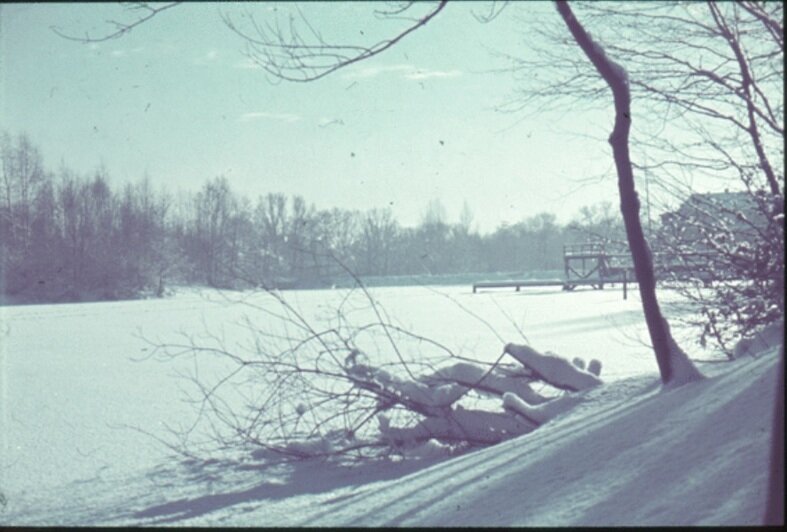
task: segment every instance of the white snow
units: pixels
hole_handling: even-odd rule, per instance
[[[568,411],[581,402],[583,398],[576,394],[569,394],[535,406],[531,405],[524,401],[519,397],[511,393],[505,393],[503,396],[503,406],[509,409],[540,425],[561,414]]]
[[[676,387],[705,378],[701,373],[685,351],[675,340],[672,336],[670,327],[668,322],[664,319],[665,328],[667,332],[668,336],[670,360],[669,364],[670,368],[671,376],[666,386]]]
[[[257,321],[272,320],[224,300],[208,301],[191,292],[166,300],[0,308],[0,490],[8,502],[0,511],[0,525],[353,526],[473,526],[748,525],[760,523],[764,507],[778,349],[771,345],[778,334],[747,348],[747,355],[729,363],[697,364],[707,378],[675,388],[661,388],[635,290],[623,301],[619,290],[562,292],[546,290],[470,294],[468,287],[374,289],[374,295],[401,326],[438,340],[462,355],[495,362],[507,341],[604,363],[604,383],[578,394],[582,401],[532,432],[486,448],[456,456],[432,440],[388,459],[346,467],[319,460],[277,464],[263,451],[227,449],[225,453],[183,462],[153,439],[129,426],[166,438],[165,425],[188,427],[194,418],[194,406],[181,400],[182,373],[195,367],[190,355],[168,363],[153,359],[132,361],[150,353],[150,347],[135,334],[174,341],[178,330],[204,337],[206,327],[232,347],[242,343],[246,329],[238,323],[244,311]],[[310,316],[328,315],[343,295],[338,291],[291,292],[296,304]],[[714,356],[684,341],[686,334],[671,323],[683,348],[698,360]],[[497,425],[469,410],[460,415],[472,430]],[[455,299],[494,326],[500,338],[443,295]],[[208,376],[222,365],[220,360],[199,363],[200,374]]]
[[[735,358],[739,358],[756,353],[765,349],[769,346],[779,342],[784,336],[784,320],[782,319],[766,327],[751,338],[747,338],[742,340],[735,346],[734,353]]]
[[[561,388],[577,391],[599,385],[602,381],[594,374],[581,368],[565,359],[550,353],[544,354],[540,353],[530,346],[524,345],[507,344],[504,351],[526,366],[534,371],[549,383]]]
[[[387,391],[392,393],[406,401],[420,404],[424,406],[437,408],[450,406],[455,401],[466,391],[467,387],[454,384],[445,384],[431,387],[422,383],[409,381],[398,378],[384,370],[367,365],[355,364],[349,368],[348,372],[368,381],[374,381],[378,383]]]
[[[601,362],[597,359],[592,359],[589,363],[587,369],[592,375],[600,376],[602,366]]]
[[[532,389],[527,379],[522,375],[515,377],[504,374],[502,370],[489,371],[479,366],[468,363],[458,363],[447,367],[441,368],[433,374],[423,376],[422,380],[429,383],[450,381],[475,387],[480,387],[484,390],[501,395],[507,392],[513,393],[521,397],[531,404],[538,404],[548,400]]]
[[[447,416],[425,418],[413,427],[401,428],[381,425],[382,435],[396,446],[411,447],[431,439],[441,440],[447,443],[465,441],[483,444],[489,444],[496,443],[509,438],[514,435],[524,434],[533,430],[537,425],[531,421],[506,413],[491,412],[480,410],[468,410],[460,407],[452,411]]]

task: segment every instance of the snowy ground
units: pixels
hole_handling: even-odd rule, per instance
[[[465,355],[494,360],[508,341],[528,343],[541,350],[602,360],[605,385],[594,390],[577,409],[528,435],[490,448],[457,457],[436,456],[419,460],[381,461],[351,468],[317,462],[271,465],[234,452],[205,461],[182,462],[150,437],[128,427],[164,436],[163,427],[194,418],[193,407],[181,400],[183,381],[177,372],[191,369],[186,361],[175,364],[141,359],[150,347],[139,335],[165,341],[176,340],[178,331],[201,335],[206,329],[234,341],[246,333],[238,324],[243,313],[258,321],[268,319],[214,295],[191,291],[166,300],[13,307],[0,307],[0,489],[7,503],[0,507],[0,524],[25,525],[360,525],[475,525],[752,524],[760,520],[767,477],[767,456],[777,357],[775,349],[731,364],[700,364],[709,379],[671,391],[660,391],[636,291],[624,302],[620,290],[562,292],[548,289],[470,293],[469,286],[429,288],[379,288],[372,291],[394,321]],[[306,291],[289,293],[302,312],[317,319],[326,317],[342,298],[343,291]],[[696,358],[708,359],[714,356],[684,343]]]

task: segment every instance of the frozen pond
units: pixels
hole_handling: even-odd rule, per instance
[[[233,302],[241,297],[272,311],[278,307],[261,294],[217,293],[189,290],[169,299],[120,302],[0,307],[2,355],[0,385],[2,401],[0,420],[0,488],[18,511],[40,498],[62,497],[77,482],[106,483],[109,490],[138,471],[160,465],[171,453],[148,436],[127,427],[136,427],[153,434],[165,436],[164,426],[186,422],[194,417],[194,407],[183,401],[184,373],[192,369],[189,359],[168,363],[143,357],[152,349],[142,337],[158,341],[179,341],[181,333],[199,336],[208,331],[223,338],[231,348],[248,337],[248,330],[241,324],[244,314],[260,329],[276,329],[276,320],[270,314]],[[493,362],[500,354],[505,342],[529,343],[537,349],[569,357],[597,358],[603,363],[602,378],[607,381],[658,371],[648,345],[637,290],[624,302],[620,288],[563,292],[558,289],[498,290],[472,294],[469,286],[375,288],[370,291],[392,323],[437,341],[459,354]],[[285,296],[304,317],[317,322],[331,318],[348,293],[344,290],[286,291]],[[349,320],[362,323],[375,319],[368,307],[353,308],[344,302]],[[695,355],[698,349],[686,344]]]

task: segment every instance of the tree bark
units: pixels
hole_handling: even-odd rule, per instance
[[[660,309],[655,289],[655,279],[651,253],[644,235],[639,216],[640,204],[635,186],[628,142],[631,123],[630,105],[631,101],[627,75],[624,69],[609,59],[599,45],[595,43],[576,18],[567,2],[563,0],[557,0],[556,5],[557,9],[576,42],[608,85],[613,93],[615,112],[614,128],[608,140],[612,148],[617,172],[622,214],[640,293],[646,322],[663,383],[668,384],[674,378],[674,369],[671,363],[673,354],[671,344],[676,346],[671,338],[668,327]]]
[[[784,525],[784,485],[785,481],[784,468],[784,406],[785,398],[784,391],[785,383],[784,368],[785,364],[784,353],[784,347],[782,344],[777,380],[777,392],[775,398],[775,406],[773,415],[769,485],[764,524],[771,526]]]

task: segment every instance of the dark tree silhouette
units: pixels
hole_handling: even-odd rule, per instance
[[[701,376],[685,354],[672,339],[667,323],[661,312],[656,294],[656,285],[651,252],[645,238],[639,216],[640,204],[634,181],[633,171],[629,150],[629,134],[631,126],[631,99],[626,71],[607,57],[604,51],[590,36],[576,18],[567,2],[559,0],[555,5],[574,39],[612,91],[615,108],[615,124],[608,141],[612,147],[618,179],[621,208],[642,301],[644,314],[663,383],[694,380]],[[677,373],[678,367],[682,373]]]
[[[785,364],[784,355],[784,346],[782,345],[780,352],[780,357],[777,381],[777,388],[773,418],[770,465],[769,485],[764,524],[778,526],[784,524],[784,487],[785,482],[784,461],[784,409],[785,397],[784,392],[785,380],[784,368]]]

